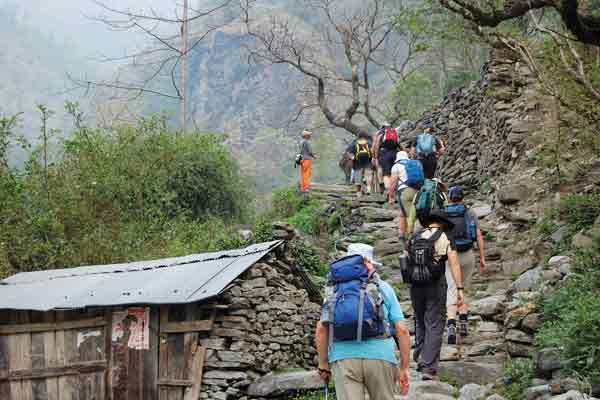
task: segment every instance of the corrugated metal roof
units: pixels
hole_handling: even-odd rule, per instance
[[[171,304],[195,302],[215,296],[222,292],[226,286],[264,256],[282,243],[280,240],[266,243],[253,245],[243,249],[140,262],[21,273],[0,281],[0,309],[35,310],[42,311],[100,306],[110,306],[136,304]]]

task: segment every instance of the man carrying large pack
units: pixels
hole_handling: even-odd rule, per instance
[[[317,325],[316,336],[316,345],[319,357],[319,372],[322,379],[328,383],[333,373],[335,380],[337,400],[363,399],[367,392],[371,400],[393,400],[395,381],[398,376],[402,394],[408,393],[409,377],[410,337],[399,302],[392,287],[386,282],[380,279],[375,269],[376,262],[373,257],[373,247],[365,244],[351,244],[348,249],[348,255],[332,263],[325,298],[321,320]],[[396,344],[392,335],[396,336],[401,356],[401,367],[397,368]]]
[[[477,241],[479,253],[479,269],[482,275],[485,271],[485,259],[484,238],[478,224],[478,217],[464,205],[464,191],[459,185],[450,188],[448,197],[450,202],[444,211],[454,226],[448,234],[454,241],[462,271],[463,285],[469,286],[476,263],[473,246]],[[462,305],[458,306],[457,301],[457,285],[447,269],[446,278],[448,286],[447,301],[448,320],[447,324],[448,334],[448,344],[456,344],[457,334],[456,316],[458,310],[459,322],[458,330],[461,337],[468,336],[468,305],[465,300]]]
[[[425,129],[423,133],[417,136],[415,144],[416,152],[418,158],[422,163],[426,179],[434,179],[437,167],[437,158],[445,153],[446,149],[442,140],[434,136],[435,131],[432,125],[428,125]]]
[[[357,186],[357,196],[360,196],[365,193],[370,195],[372,184],[373,175],[372,164],[372,145],[370,136],[366,132],[361,132],[356,140],[351,143],[345,151],[353,157],[353,174],[356,186]]]
[[[404,250],[406,240],[407,226],[407,222],[414,198],[418,191],[424,183],[424,175],[423,168],[419,160],[410,160],[407,153],[404,151],[397,152],[396,162],[392,169],[391,179],[389,193],[389,203],[392,204],[397,200],[400,211],[399,226],[399,235],[401,247],[400,250]]]
[[[411,237],[408,244],[408,257],[401,257],[401,271],[404,282],[410,284],[410,294],[415,317],[415,349],[412,357],[418,365],[418,370],[422,372],[422,380],[436,380],[438,373],[441,349],[445,325],[445,314],[447,285],[445,277],[446,260],[452,276],[457,285],[457,306],[462,305],[463,297],[462,278],[458,255],[453,244],[444,232],[452,228],[452,223],[443,212],[438,209],[431,209],[426,217],[422,215],[420,222],[424,228]]]
[[[383,188],[382,193],[389,189],[391,178],[391,170],[395,162],[397,153],[400,149],[400,145],[398,131],[388,123],[384,123],[381,128],[376,134],[373,146],[374,154],[374,160],[378,171],[381,170],[381,177],[383,181]]]

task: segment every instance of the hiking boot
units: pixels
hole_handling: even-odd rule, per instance
[[[451,345],[456,345],[457,341],[456,331],[456,327],[453,323],[452,325],[448,325],[448,344]]]
[[[437,376],[437,375],[429,373],[423,373],[422,376],[422,380],[425,381],[439,381],[439,379]]]
[[[468,336],[468,319],[466,318],[462,318],[462,315],[461,318],[459,320],[459,333],[461,337],[465,337]]]

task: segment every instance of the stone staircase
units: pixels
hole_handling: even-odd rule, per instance
[[[471,335],[455,346],[444,344],[442,351],[442,358],[440,375],[442,379],[457,386],[457,388],[438,382],[420,382],[420,375],[413,369],[413,383],[409,399],[443,399],[456,395],[458,388],[471,383],[483,385],[496,383],[502,373],[502,366],[508,355],[508,348],[504,323],[505,311],[511,307],[507,292],[512,282],[514,271],[509,267],[515,260],[506,259],[506,252],[496,244],[491,235],[486,242],[487,274],[482,275],[476,270],[472,287],[467,289],[467,297],[471,305],[470,323],[471,327]],[[408,288],[403,284],[398,267],[398,210],[387,205],[384,197],[378,194],[367,196],[357,197],[353,186],[337,185],[326,185],[317,183],[312,186],[311,196],[317,199],[330,209],[338,209],[343,208],[347,211],[340,230],[335,236],[336,252],[332,257],[343,255],[349,243],[358,242],[374,245],[377,259],[385,265],[379,270],[383,278],[394,285],[399,296],[411,333],[414,334],[414,325]],[[498,222],[498,217],[490,205],[480,200],[475,200],[470,205],[480,218],[481,227],[485,231],[494,231]]]

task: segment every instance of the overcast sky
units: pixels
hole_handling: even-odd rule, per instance
[[[105,25],[91,18],[100,16],[105,12],[91,0],[0,0],[0,4],[17,4],[20,11],[21,21],[37,26],[44,32],[51,34],[60,42],[67,41],[72,43],[81,49],[83,55],[90,57],[122,55],[128,49],[141,45],[143,37],[132,33],[110,31]],[[101,0],[104,4],[119,9],[146,10],[153,8],[162,13],[173,15],[175,9],[181,4],[181,0]]]

